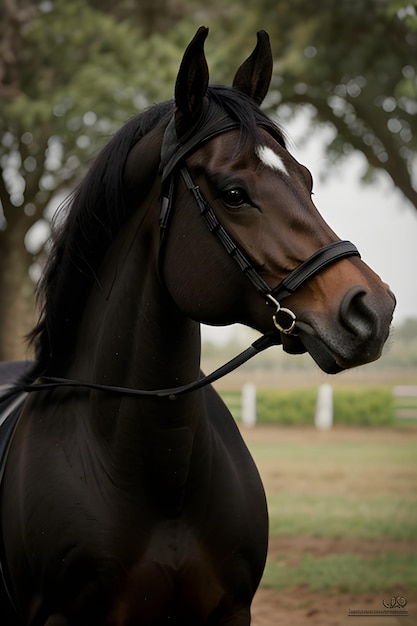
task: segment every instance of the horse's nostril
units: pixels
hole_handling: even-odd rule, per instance
[[[340,321],[346,329],[355,334],[356,337],[363,340],[369,339],[377,330],[377,318],[375,313],[371,306],[367,301],[367,290],[360,286],[357,286],[350,289],[345,295],[341,304],[339,313]]]

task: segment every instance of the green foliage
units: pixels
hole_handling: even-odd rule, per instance
[[[275,109],[277,102],[290,106],[291,110],[299,105],[309,105],[315,122],[330,122],[335,130],[334,138],[328,145],[329,158],[335,162],[348,155],[353,150],[360,150],[368,160],[368,170],[363,177],[371,181],[373,172],[384,169],[413,205],[417,207],[417,194],[413,177],[417,139],[417,75],[415,61],[417,54],[417,14],[415,6],[409,3],[390,0],[368,0],[365,5],[359,0],[320,0],[314,4],[301,0],[290,3],[276,3],[269,0],[260,0],[258,5],[267,14],[276,57],[275,93],[270,107]],[[289,107],[281,106],[278,110],[283,113]]]
[[[313,122],[333,124],[335,135],[329,146],[330,158],[335,161],[355,149],[363,152],[370,166],[364,177],[370,181],[378,168],[384,168],[404,195],[417,205],[416,194],[410,174],[415,165],[416,144],[417,76],[415,65],[417,42],[417,19],[414,5],[396,0],[369,0],[364,11],[362,2],[347,0],[295,0],[289,3],[266,0],[249,0],[243,5],[235,0],[226,4],[216,0],[203,6],[196,0],[142,2],[131,0],[116,2],[92,0],[25,0],[21,6],[9,1],[0,12],[1,49],[0,64],[0,244],[2,250],[14,249],[20,240],[24,262],[14,283],[23,284],[32,261],[24,246],[25,235],[39,220],[50,220],[46,208],[57,204],[63,194],[71,190],[86,170],[97,152],[124,121],[154,102],[171,98],[178,68],[184,49],[200,24],[205,23],[211,31],[206,48],[213,82],[230,82],[236,67],[253,49],[257,29],[268,29],[275,58],[275,74],[266,107],[283,117],[299,105],[309,105]],[[15,306],[18,290],[6,289],[4,276],[17,268],[6,251],[0,271],[0,295],[8,310]],[[15,329],[19,337],[29,329]],[[292,363],[306,363],[302,358]]]
[[[316,399],[317,393],[315,389],[307,389],[303,390],[259,390],[257,393],[257,422],[264,424],[272,423],[284,425],[307,425],[313,423]]]
[[[334,395],[334,418],[335,424],[374,426],[380,426],[392,424],[394,416],[394,405],[392,393],[391,389],[378,388],[373,389],[343,389],[335,390]]]
[[[347,389],[342,388],[334,390],[334,424],[341,425],[384,426],[392,424],[394,419],[394,402],[391,390],[384,388]],[[302,389],[290,390],[272,389],[268,390],[258,389],[257,394],[257,422],[261,424],[272,424],[300,426],[313,424],[317,397],[317,389]],[[236,419],[240,419],[240,414],[236,410],[236,395],[229,407]],[[223,396],[226,402],[231,399],[230,393]]]
[[[255,30],[266,27],[270,34],[277,65],[269,105],[274,111],[279,100],[292,105],[313,103],[316,121],[332,121],[338,132],[329,148],[333,155],[346,154],[353,147],[365,152],[372,168],[387,167],[396,185],[406,185],[406,176],[400,176],[401,164],[413,162],[416,147],[415,110],[417,95],[416,73],[411,62],[417,45],[416,14],[412,7],[395,0],[371,0],[364,12],[361,3],[345,0],[321,0],[313,6],[305,0],[279,4],[266,0],[246,3],[244,10],[236,1],[226,6],[217,1],[204,9],[194,0],[182,4],[157,2],[146,6],[126,1],[118,3],[53,0],[49,2],[33,3],[34,10],[21,35],[21,45],[16,47],[15,96],[0,103],[0,156],[21,155],[15,171],[21,176],[20,186],[36,172],[40,190],[27,183],[23,199],[21,192],[12,194],[12,206],[32,203],[43,208],[54,192],[83,173],[83,166],[124,120],[153,101],[172,97],[175,76],[184,49],[199,23],[206,22],[212,29],[207,45],[212,79],[230,81],[236,66],[236,56],[243,58],[253,47]],[[5,167],[18,162],[7,159]]]
[[[25,160],[28,156],[35,157],[40,190],[45,186],[45,178],[48,173],[46,190],[52,193],[66,183],[79,176],[99,149],[126,119],[148,104],[155,94],[158,72],[153,64],[158,64],[165,69],[171,66],[166,60],[175,57],[172,45],[156,46],[157,54],[148,54],[153,42],[145,42],[139,31],[126,22],[117,23],[112,16],[92,8],[82,0],[67,2],[56,0],[52,5],[44,3],[44,10],[40,9],[31,23],[25,36],[25,43],[19,53],[19,95],[1,104],[0,151],[7,158],[10,169],[12,153],[20,153],[23,157],[15,164],[15,176],[27,179]],[[42,205],[37,189],[26,186],[20,201],[12,195],[12,204],[16,206],[29,202]],[[140,71],[148,65],[147,72]]]

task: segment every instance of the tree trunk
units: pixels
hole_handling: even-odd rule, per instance
[[[34,286],[28,274],[29,269],[32,259],[24,247],[23,243],[27,226],[24,219],[18,221],[13,228],[0,233],[0,292],[1,296],[0,309],[0,361],[7,360],[30,359],[33,355],[26,341],[25,337],[34,325],[35,319]]]

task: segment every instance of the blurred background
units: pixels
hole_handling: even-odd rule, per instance
[[[284,126],[292,153],[312,170],[315,180],[315,202],[340,238],[353,240],[365,259],[391,286],[399,301],[394,324],[397,328],[417,317],[417,158],[417,19],[414,3],[398,0],[294,0],[290,2],[263,0],[198,2],[194,0],[6,0],[0,9],[0,361],[31,356],[23,339],[35,321],[34,287],[42,270],[53,212],[84,174],[95,155],[122,123],[156,101],[171,98],[178,67],[185,47],[201,23],[211,28],[206,50],[212,82],[230,82],[236,68],[253,49],[259,28],[269,31],[274,57],[273,84],[264,106]],[[204,329],[204,339],[217,345],[247,337],[241,328],[221,330]]]
[[[349,609],[382,609],[390,598],[410,610],[404,624],[417,623],[417,452],[417,82],[417,18],[415,1],[391,0],[204,0],[1,0],[0,5],[0,360],[31,357],[24,339],[36,320],[34,292],[47,253],[51,219],[57,207],[82,177],[101,148],[124,122],[159,100],[172,99],[176,75],[185,48],[200,24],[210,28],[206,51],[212,82],[230,83],[237,67],[252,52],[260,28],[269,31],[274,58],[273,82],[263,107],[284,126],[292,154],[312,171],[315,180],[314,201],[337,235],[356,244],[365,260],[390,284],[398,299],[393,335],[381,360],[333,378],[335,428],[322,432],[313,428],[318,387],[328,380],[307,355],[287,356],[276,346],[216,384],[237,421],[262,475],[268,498],[270,514],[270,547],[265,575],[253,608],[253,626],[294,625],[346,626]],[[256,338],[250,330],[235,326],[223,329],[203,328],[203,368],[210,371]],[[242,387],[256,384],[256,429],[242,426]],[[398,624],[397,618],[384,617],[384,625]]]

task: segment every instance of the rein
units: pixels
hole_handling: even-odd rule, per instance
[[[11,397],[22,392],[46,391],[64,387],[81,388],[106,392],[112,394],[130,397],[142,397],[165,398],[175,401],[178,397],[200,389],[230,373],[255,356],[270,347],[280,343],[279,335],[275,332],[263,335],[241,353],[211,373],[196,381],[179,387],[154,390],[142,390],[131,388],[84,382],[65,378],[51,377],[40,377],[37,382],[26,384],[18,384],[2,395],[2,400],[6,400]]]
[[[5,399],[21,392],[45,391],[65,387],[89,389],[124,396],[137,397],[167,398],[174,400],[180,396],[202,388],[232,372],[253,357],[268,348],[281,343],[279,333],[292,334],[296,325],[296,315],[290,309],[281,306],[279,301],[290,295],[312,277],[330,264],[344,258],[361,255],[350,241],[337,241],[325,246],[314,253],[286,276],[276,287],[271,288],[255,269],[248,257],[233,240],[219,221],[213,209],[202,193],[200,188],[195,185],[187,168],[184,163],[185,159],[192,152],[217,135],[240,126],[237,122],[225,116],[215,122],[213,113],[206,113],[204,119],[199,121],[198,128],[191,129],[186,135],[186,139],[180,143],[176,135],[175,126],[175,115],[169,122],[164,135],[161,151],[161,173],[165,192],[162,198],[160,217],[160,256],[168,229],[170,216],[174,207],[174,197],[177,177],[176,173],[177,167],[181,164],[180,173],[188,189],[192,194],[209,231],[216,235],[225,249],[252,283],[267,305],[273,304],[276,310],[272,316],[273,323],[278,332],[267,333],[254,342],[244,351],[208,375],[194,382],[177,387],[155,390],[143,390],[92,383],[64,378],[48,377],[41,377],[31,384],[20,383],[1,396]],[[262,125],[273,135],[272,123],[271,127]]]

